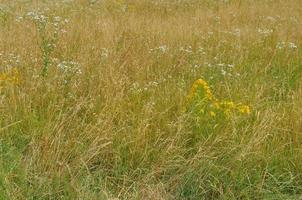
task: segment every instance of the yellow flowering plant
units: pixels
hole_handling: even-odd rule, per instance
[[[13,68],[11,71],[5,72],[1,72],[0,75],[0,86],[2,87],[8,84],[17,85],[20,83],[20,74],[17,68]]]
[[[212,118],[216,118],[216,117],[220,116],[228,118],[237,113],[238,114],[242,114],[247,115],[251,113],[251,111],[250,107],[241,103],[235,103],[232,101],[222,101],[217,99],[213,94],[208,83],[205,80],[201,79],[197,79],[193,84],[190,90],[188,98],[189,102],[189,108],[191,112],[197,114],[199,118],[200,116],[201,118],[200,114],[202,114],[202,116],[208,116]]]

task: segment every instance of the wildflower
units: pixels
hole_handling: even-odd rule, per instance
[[[79,63],[72,61],[63,61],[59,63],[58,62],[57,67],[65,73],[68,74],[82,74],[81,65]]]
[[[197,95],[198,89],[201,89],[205,95],[206,98],[212,101],[213,100],[215,99],[211,91],[209,86],[208,86],[207,82],[202,79],[199,79],[195,81],[192,86],[191,89],[189,97],[190,99]]]
[[[163,53],[165,53],[168,49],[166,45],[161,45],[163,46],[159,46],[158,49]]]
[[[276,46],[278,49],[282,49],[286,48],[291,49],[297,49],[298,47],[295,43],[291,42],[285,43],[287,42],[278,42]]]
[[[292,49],[297,49],[298,48],[296,44],[292,42],[289,42],[288,45],[289,48]]]
[[[198,49],[198,53],[202,54],[203,55],[207,54],[206,53],[203,47],[199,47]]]
[[[134,93],[141,93],[142,91],[142,89],[139,83],[135,82],[135,84],[134,82],[130,88],[130,91]]]
[[[57,16],[55,16],[54,19],[55,22],[60,22],[61,21],[61,17]]]
[[[283,49],[285,46],[286,45],[285,42],[278,42],[276,46],[278,49]]]
[[[105,48],[101,48],[101,57],[104,58],[108,58],[109,54],[109,50]]]
[[[266,37],[270,35],[274,32],[272,29],[264,29],[258,28],[258,33]]]
[[[213,111],[210,111],[209,113],[211,117],[215,117],[216,115],[217,114]]]
[[[250,107],[246,105],[238,105],[237,108],[240,113],[245,114],[250,114],[251,112]]]
[[[196,105],[199,111],[199,113],[206,114],[212,117],[216,117],[217,114],[221,114],[226,117],[228,118],[235,113],[248,114],[252,113],[251,112],[250,107],[246,105],[240,104],[242,103],[236,104],[232,101],[221,101],[215,98],[211,91],[209,86],[207,82],[202,79],[197,79],[193,84],[191,88],[189,97],[190,99],[194,98],[194,105],[196,102]],[[199,104],[200,101],[202,101],[202,104]]]
[[[234,109],[235,107],[235,106],[234,102],[230,101],[224,101],[220,103],[221,106],[228,109]]]
[[[13,67],[12,72],[8,73],[9,72],[4,72],[0,73],[0,84],[3,84],[10,83],[14,85],[15,85],[19,84],[20,80],[20,76],[19,72],[15,67],[14,69]]]

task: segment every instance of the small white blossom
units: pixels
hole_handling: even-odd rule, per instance
[[[289,48],[292,49],[297,49],[298,48],[297,45],[292,42],[289,42],[288,45]]]
[[[266,37],[272,34],[273,32],[273,30],[271,29],[264,29],[258,28],[258,33],[264,36],[265,37]]]
[[[72,61],[63,61],[61,62],[56,66],[60,69],[65,73],[70,74],[82,74],[81,65],[80,67],[79,63]]]

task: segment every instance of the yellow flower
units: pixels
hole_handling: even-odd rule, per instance
[[[222,107],[226,109],[234,109],[235,107],[235,106],[234,102],[230,101],[223,101],[219,103],[221,107]]]
[[[251,112],[250,107],[246,105],[238,105],[237,108],[240,113],[245,114],[250,114]]]
[[[209,113],[211,117],[215,117],[216,115],[216,113],[212,111],[209,112]]]
[[[10,82],[16,85],[17,84],[19,84],[20,80],[20,75],[19,71],[15,68],[14,67],[12,74],[11,79],[10,77]]]
[[[200,109],[200,113],[205,113],[211,116],[211,117],[215,117],[217,113],[221,113],[228,118],[229,117],[236,113],[249,114],[251,113],[250,107],[246,105],[240,104],[242,103],[236,104],[232,101],[221,101],[215,98],[208,84],[205,80],[201,79],[197,79],[193,84],[190,91],[189,98],[190,99],[197,97],[201,99],[196,99],[204,102],[205,103],[201,105],[204,107]],[[203,110],[208,105],[211,109],[207,111]]]
[[[204,91],[207,98],[212,101],[213,100],[215,99],[213,95],[207,82],[202,79],[199,79],[195,81],[192,86],[191,89],[189,97],[190,99],[194,97],[196,95],[198,88],[200,88]]]
[[[7,73],[8,72],[4,72],[0,73],[0,83],[4,84],[9,83],[11,83],[15,85],[19,84],[20,80],[20,76],[19,71],[15,68],[14,67],[12,71]]]

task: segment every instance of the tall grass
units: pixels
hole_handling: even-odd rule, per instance
[[[0,89],[0,199],[184,199],[297,199],[302,192],[302,87],[301,83],[302,67],[302,16],[300,0],[275,1],[231,0],[227,1],[195,0],[170,1],[150,0],[72,0],[18,1],[2,0],[0,6],[0,64],[1,68]],[[198,79],[204,79],[217,99],[248,105],[252,112],[248,115],[232,114],[228,117],[211,116],[198,107],[198,111],[190,109],[192,103],[188,98],[193,82]]]

